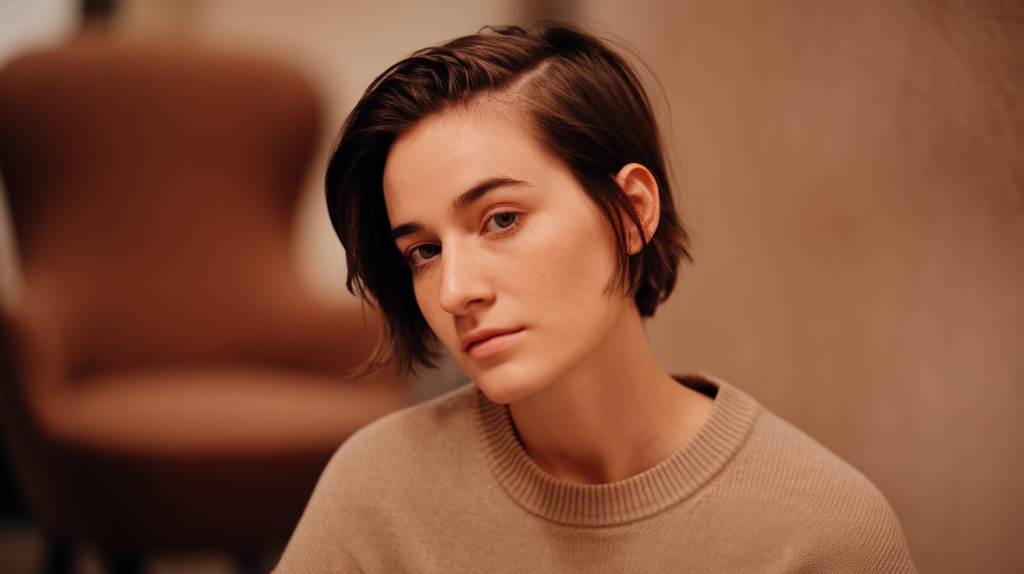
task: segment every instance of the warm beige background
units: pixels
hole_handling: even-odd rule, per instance
[[[172,35],[224,46],[254,49],[294,63],[314,78],[326,98],[330,126],[336,126],[371,78],[410,50],[494,23],[520,22],[555,5],[624,38],[643,52],[661,81],[672,113],[668,131],[687,217],[696,233],[696,266],[685,271],[676,295],[648,326],[658,356],[671,371],[704,370],[729,379],[864,471],[890,498],[906,530],[914,556],[922,572],[1024,572],[1024,393],[1024,5],[1017,0],[973,3],[943,0],[522,0],[360,1],[314,0],[125,0],[115,31],[126,36]],[[347,305],[341,284],[343,256],[329,230],[319,196],[319,171],[313,172],[296,246],[309,281],[323,296]]]
[[[697,232],[696,266],[684,275],[678,293],[648,326],[662,363],[674,370],[702,369],[726,377],[841,455],[875,481],[896,508],[922,572],[1024,572],[1024,176],[1024,3],[983,8],[932,1],[718,0],[714,2],[594,1],[591,14],[618,29],[649,57],[668,94],[690,220]]]

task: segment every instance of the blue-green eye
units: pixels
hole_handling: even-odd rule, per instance
[[[515,213],[500,213],[493,216],[492,219],[497,227],[504,229],[508,228],[515,223],[517,217]]]
[[[431,244],[424,244],[413,249],[408,256],[410,263],[414,266],[422,265],[428,260],[433,258],[441,253],[441,248],[439,245]]]

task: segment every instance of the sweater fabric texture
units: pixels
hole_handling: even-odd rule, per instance
[[[491,402],[472,384],[431,401],[388,416],[359,431],[341,447],[326,468],[276,570],[280,574],[323,572],[705,572],[709,573],[916,572],[897,518],[880,492],[864,476],[796,428],[767,411],[746,394],[725,382],[702,376],[680,377],[680,382],[714,398],[712,413],[696,435],[665,461],[638,475],[612,484],[586,485],[564,482],[544,472],[529,457],[519,441],[507,405]]]

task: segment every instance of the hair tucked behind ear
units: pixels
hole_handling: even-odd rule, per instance
[[[478,98],[492,96],[522,113],[539,142],[566,164],[584,190],[611,221],[618,245],[618,265],[611,287],[621,288],[633,296],[642,315],[650,317],[675,287],[680,259],[689,259],[688,235],[675,210],[658,131],[646,92],[629,63],[594,36],[568,25],[546,22],[529,28],[502,27],[421,50],[387,69],[370,85],[343,125],[326,174],[327,202],[332,223],[347,253],[349,290],[378,305],[383,316],[384,332],[380,345],[363,372],[371,371],[393,362],[401,372],[410,372],[420,365],[430,366],[438,344],[418,307],[409,270],[393,242],[382,189],[384,166],[392,143],[423,118],[450,107],[467,105]],[[614,178],[623,166],[636,162],[650,170],[659,187],[661,219],[656,232],[638,253],[629,255],[629,231],[643,228],[636,212]]]

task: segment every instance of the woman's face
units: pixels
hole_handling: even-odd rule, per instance
[[[568,377],[592,376],[617,349],[612,334],[628,313],[638,313],[630,296],[607,288],[616,268],[615,238],[610,224],[561,161],[547,152],[513,115],[486,108],[486,103],[427,117],[395,142],[388,156],[382,186],[396,244],[411,266],[417,302],[430,327],[483,392],[494,401],[507,403],[522,399]]]

